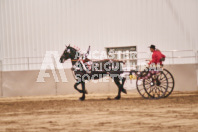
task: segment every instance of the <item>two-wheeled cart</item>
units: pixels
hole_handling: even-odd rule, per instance
[[[146,99],[156,99],[168,97],[172,92],[174,88],[175,84],[174,78],[172,74],[166,69],[165,68],[161,68],[161,70],[153,70],[148,68],[144,69],[146,70],[140,71],[131,70],[129,75],[132,76],[134,76],[135,75],[137,79],[136,82],[136,84],[137,90],[142,97]]]

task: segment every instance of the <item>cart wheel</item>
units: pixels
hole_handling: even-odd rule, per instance
[[[151,98],[146,92],[143,85],[144,79],[140,78],[142,77],[137,77],[136,84],[137,90],[140,95],[144,98],[146,99],[150,99]]]
[[[163,69],[163,71],[166,76],[168,80],[168,88],[166,93],[164,97],[168,97],[172,92],[174,89],[175,83],[174,78],[170,72],[166,69]]]
[[[163,72],[159,72],[157,73],[152,75],[150,78],[146,79],[143,80],[143,85],[146,92],[149,96],[155,99],[159,99],[164,97],[167,91],[168,87],[168,80],[166,76]]]

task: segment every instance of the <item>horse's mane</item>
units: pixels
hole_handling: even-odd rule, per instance
[[[75,47],[69,46],[66,48],[71,50],[71,51],[80,53],[81,52],[79,48],[74,46]]]

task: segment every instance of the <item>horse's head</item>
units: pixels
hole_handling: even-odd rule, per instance
[[[72,59],[78,59],[79,57],[79,52],[74,48],[69,45],[70,46],[66,46],[66,48],[60,58],[60,63],[64,63],[66,61],[64,60],[70,59],[74,60]]]

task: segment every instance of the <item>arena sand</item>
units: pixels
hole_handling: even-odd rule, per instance
[[[125,131],[131,132],[132,131],[139,131],[143,132],[154,131],[167,132],[165,131],[184,132],[182,131],[194,132],[198,131],[198,92],[185,92],[181,93],[175,92],[168,98],[156,100],[147,100],[142,98],[136,93],[132,93],[125,95],[123,95],[121,100],[115,100],[113,99],[116,94],[93,94],[87,95],[86,101],[78,101],[79,94],[72,95],[52,96],[24,97],[0,98],[0,131],[26,132],[33,131],[45,132],[50,131],[56,132],[63,131],[76,132],[80,131],[84,132],[101,131],[112,131],[116,132]]]

